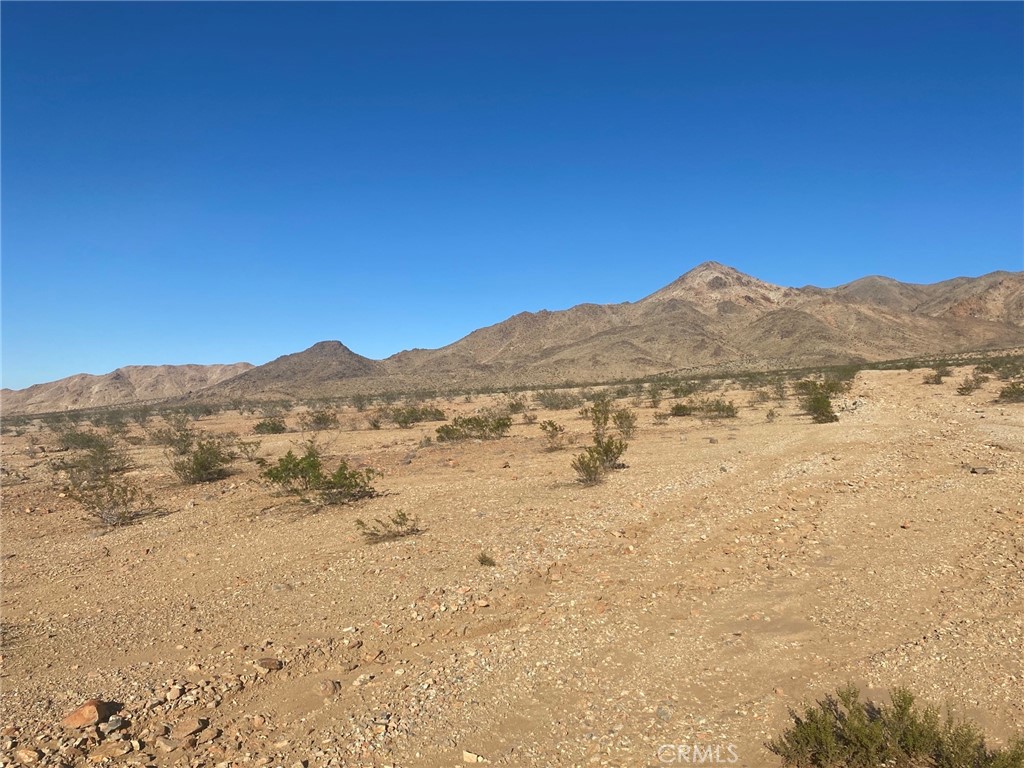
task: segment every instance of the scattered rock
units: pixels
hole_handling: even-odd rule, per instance
[[[464,763],[482,763],[486,762],[485,758],[480,755],[474,753],[469,751],[464,750],[462,759]]]
[[[194,717],[190,717],[178,722],[172,729],[170,735],[172,739],[181,740],[198,733],[207,727],[208,721],[204,719]]]
[[[338,682],[333,680],[322,680],[317,687],[317,692],[321,697],[328,698],[337,694],[340,688]]]
[[[995,471],[987,467],[981,466],[979,467],[972,467],[970,471],[972,475],[973,474],[985,475],[986,474],[994,474]]]
[[[30,748],[19,748],[14,751],[14,757],[21,765],[33,765],[39,763],[42,758],[42,753],[36,749]]]
[[[113,703],[105,702],[99,699],[91,699],[86,701],[64,718],[61,722],[65,727],[76,729],[96,725],[106,720],[114,711]]]
[[[89,762],[99,762],[111,758],[120,757],[129,753],[132,751],[132,745],[126,741],[110,741],[101,745],[89,753],[88,758]]]
[[[284,665],[281,660],[272,657],[260,658],[255,662],[256,666],[268,671],[274,671],[282,669]]]

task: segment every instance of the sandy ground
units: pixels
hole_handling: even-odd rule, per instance
[[[323,510],[277,494],[244,459],[221,482],[185,488],[172,476],[159,446],[135,446],[136,473],[166,513],[102,535],[73,502],[59,497],[48,468],[55,440],[47,431],[4,437],[2,765],[35,760],[42,764],[249,765],[455,766],[476,758],[506,766],[681,765],[691,745],[717,750],[719,761],[742,766],[780,765],[763,744],[788,723],[787,712],[853,680],[874,698],[899,684],[979,722],[997,745],[1024,730],[1024,406],[994,404],[998,381],[967,397],[955,394],[962,370],[939,386],[923,385],[921,371],[859,373],[836,424],[814,425],[789,401],[759,403],[740,389],[725,395],[742,405],[739,418],[715,422],[679,417],[655,426],[650,407],[637,409],[641,428],[624,458],[629,466],[592,489],[574,483],[571,449],[548,453],[538,426],[519,423],[500,441],[420,445],[437,424],[371,431],[353,410],[328,436],[331,454],[380,469],[383,497]],[[109,735],[60,729],[58,720],[90,696],[120,703],[125,726]],[[377,545],[365,544],[352,522],[401,511],[420,518],[423,534]],[[250,432],[256,418],[231,412],[199,421],[209,431]],[[574,412],[533,412],[541,419],[554,418],[586,442],[588,425]],[[303,435],[262,436],[261,456],[276,459]],[[489,405],[480,397],[473,403],[437,403],[453,415]],[[255,660],[279,659],[282,669],[264,671]],[[482,551],[494,558],[493,568],[477,562]]]

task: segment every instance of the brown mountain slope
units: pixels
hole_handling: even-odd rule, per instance
[[[38,413],[117,405],[185,396],[224,382],[252,368],[251,364],[245,362],[225,365],[194,365],[126,366],[104,375],[80,374],[49,383],[39,384],[20,390],[2,389],[3,409],[5,413]]]
[[[370,377],[384,373],[382,364],[356,354],[338,341],[322,341],[301,352],[282,356],[266,364],[245,372],[218,388],[218,393],[245,396],[256,394],[289,396],[298,393],[306,394],[320,382],[339,382],[347,379]]]

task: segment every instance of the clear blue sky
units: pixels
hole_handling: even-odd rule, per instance
[[[263,362],[328,338],[376,359],[409,347],[437,347],[523,310],[638,300],[704,260],[717,260],[776,284],[833,286],[872,273],[918,283],[1024,267],[1024,42],[1022,3],[516,3],[504,4],[190,3],[2,3],[2,172],[3,384],[16,388],[81,372],[103,373],[125,364]]]

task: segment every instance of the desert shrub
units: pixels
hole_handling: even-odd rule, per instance
[[[534,400],[540,407],[550,410],[570,410],[580,407],[584,400],[577,394],[573,392],[561,390],[542,390],[534,394]]]
[[[240,439],[236,439],[235,446],[238,453],[248,461],[257,461],[258,457],[258,453],[261,446],[261,441],[255,440],[251,441],[247,441]]]
[[[198,433],[185,413],[164,414],[166,426],[157,429],[150,433],[150,438],[154,443],[166,446],[176,455],[183,456],[191,451],[198,437]]]
[[[774,422],[777,417],[777,412],[775,408],[770,408],[766,413],[766,421],[770,423]]]
[[[975,370],[971,375],[966,375],[958,386],[956,391],[960,395],[969,395],[976,391],[988,380],[987,376]]]
[[[369,395],[362,393],[358,393],[351,396],[350,401],[354,408],[359,412],[363,412],[371,404],[372,399]]]
[[[376,518],[369,524],[360,518],[354,521],[357,528],[367,543],[374,544],[398,539],[423,533],[416,518],[411,518],[403,511],[399,511],[387,520]]]
[[[211,482],[224,477],[227,473],[227,467],[234,458],[220,439],[210,437],[197,439],[193,447],[182,456],[171,461],[172,470],[182,482],[190,485]]]
[[[565,438],[565,427],[552,420],[545,420],[540,423],[540,428],[544,436],[546,450],[551,451],[559,450],[564,446]]]
[[[628,440],[633,438],[637,431],[637,418],[634,412],[627,408],[621,408],[614,411],[612,415],[612,420],[616,429],[623,438]]]
[[[269,481],[284,488],[288,492],[304,497],[306,493],[315,492],[323,504],[339,504],[379,495],[372,486],[372,481],[378,474],[372,469],[351,469],[345,461],[341,461],[337,469],[329,474],[325,471],[321,449],[312,440],[305,443],[305,451],[298,457],[291,449],[273,465],[269,466],[262,474]]]
[[[687,404],[681,403],[674,403],[670,410],[669,415],[673,417],[680,417],[691,416],[693,413],[693,407]]]
[[[726,401],[720,398],[706,399],[700,401],[694,406],[694,410],[706,418],[734,418],[738,416],[738,410],[732,401]]]
[[[274,416],[265,418],[258,422],[253,427],[253,432],[257,434],[280,434],[287,431],[287,427],[285,422],[282,418]]]
[[[670,414],[665,412],[658,412],[654,414],[654,423],[657,425],[663,425],[667,424],[670,418]]]
[[[382,418],[378,415],[374,415],[367,418],[367,423],[370,429],[375,430],[380,430],[382,427]]]
[[[595,437],[595,444],[586,449],[599,459],[603,469],[616,469],[624,466],[619,460],[628,448],[628,444],[624,439],[607,436]]]
[[[527,411],[528,405],[525,395],[519,391],[514,393],[506,393],[504,397],[503,407],[511,414],[523,413]]]
[[[798,395],[801,409],[807,414],[811,416],[813,422],[819,424],[836,422],[839,418],[833,409],[829,388],[821,382],[811,379],[807,379],[795,383],[794,388]]]
[[[302,430],[307,431],[322,431],[336,428],[340,422],[337,414],[333,409],[327,408],[313,408],[299,416],[299,423]]]
[[[140,427],[145,428],[149,421],[153,415],[153,410],[152,406],[141,404],[128,409],[127,413],[128,417]]]
[[[936,768],[1007,768],[1024,766],[1024,741],[1017,740],[1005,749],[988,749],[981,730],[971,723],[957,720],[948,715],[943,721],[935,707],[917,708],[914,694],[904,688],[893,689],[889,706],[861,701],[858,689],[851,684],[837,690],[836,696],[828,695],[801,714],[790,711],[794,724],[779,737],[766,743],[766,747],[781,758],[784,765],[799,768],[828,768],[888,766],[892,768],[916,768],[921,765]]]
[[[946,377],[949,377],[952,373],[951,369],[945,365],[935,365],[930,373],[925,376],[922,383],[934,385],[941,385]]]
[[[600,458],[589,448],[582,453],[578,455],[572,460],[571,465],[572,469],[576,472],[578,481],[585,485],[595,485],[601,482],[604,478],[605,471]]]
[[[665,389],[664,384],[651,382],[647,387],[647,394],[651,407],[656,409],[660,406]]]
[[[394,408],[387,412],[388,417],[400,428],[409,428],[418,423],[426,421],[445,421],[447,417],[442,409],[432,406],[407,406]]]
[[[537,422],[538,417],[535,413],[529,412],[523,412],[523,425],[531,425]]]
[[[465,417],[455,417],[450,424],[446,424],[436,429],[437,441],[454,441],[468,439],[495,439],[505,436],[511,427],[512,421],[511,416],[483,415]]]
[[[612,400],[607,395],[599,395],[594,397],[590,404],[580,409],[579,414],[582,418],[591,420],[593,430],[596,437],[604,435],[612,418],[613,413]]]
[[[91,436],[89,440],[80,442],[73,446],[76,455],[58,461],[52,467],[56,473],[66,473],[68,496],[83,506],[87,512],[105,526],[114,527],[131,523],[152,506],[152,500],[148,494],[144,493],[132,479],[123,475],[132,466],[124,450],[108,437],[93,433],[78,433]]]
[[[110,444],[110,439],[94,432],[85,431],[74,429],[70,429],[60,433],[60,445],[64,448],[70,450],[88,450],[93,449]]]
[[[482,552],[478,555],[477,560],[480,565],[488,567],[492,567],[496,565],[496,561],[487,552]]]
[[[1024,402],[1024,382],[1014,382],[1002,388],[998,396],[997,401],[1003,403],[1019,403]]]

